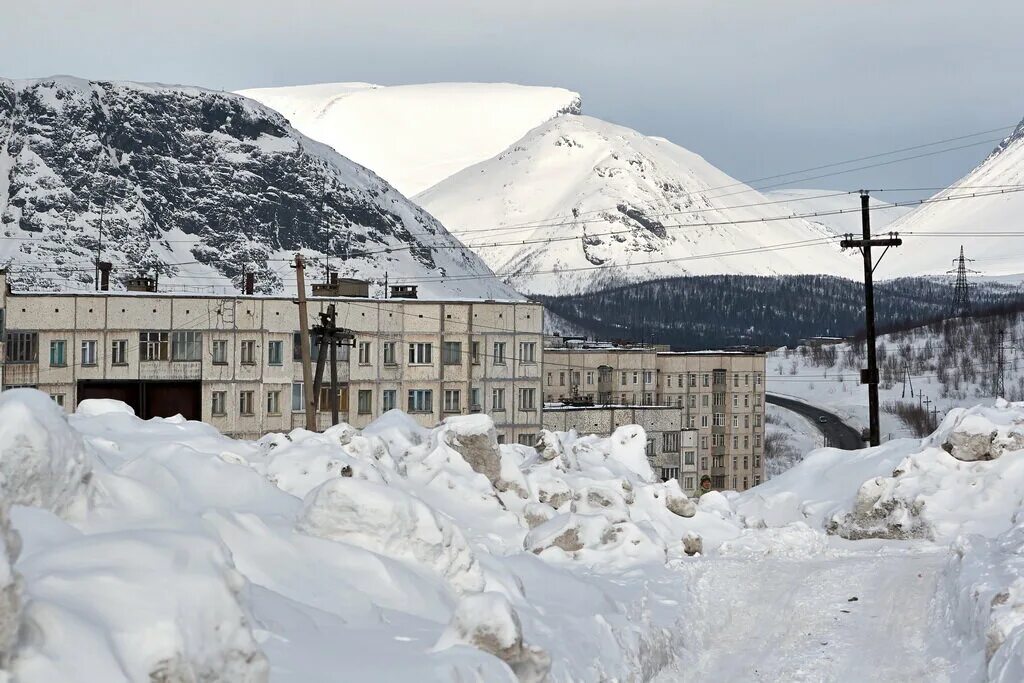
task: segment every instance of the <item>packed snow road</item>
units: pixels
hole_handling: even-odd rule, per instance
[[[946,657],[957,653],[933,609],[938,576],[946,557],[946,552],[888,548],[833,557],[803,559],[713,558],[687,566],[694,589],[697,632],[681,667],[658,678],[659,683],[700,681],[841,682],[962,682],[973,678]]]

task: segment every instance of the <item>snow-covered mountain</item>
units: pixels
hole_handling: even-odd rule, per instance
[[[1019,126],[992,151],[990,155],[969,173],[951,186],[934,196],[936,203],[924,204],[889,227],[901,233],[906,247],[901,249],[897,267],[905,274],[933,274],[948,271],[962,244],[967,257],[977,260],[970,266],[987,275],[998,276],[1024,273],[1024,248],[1014,248],[1013,243],[1018,238],[993,236],[972,236],[963,233],[1019,231],[1024,220],[1024,192],[1012,191],[1018,186],[1024,186],[1024,120]],[[960,197],[972,194],[989,194],[981,197],[944,201],[948,197]],[[935,234],[914,236],[915,230]]]
[[[464,168],[497,155],[531,129],[560,113],[580,113],[580,95],[562,88],[526,86],[502,83],[442,83],[395,86],[382,86],[364,83],[328,83],[302,86],[250,89],[239,92],[284,114],[298,130],[335,148],[339,152],[374,171],[408,196],[420,192]]]
[[[0,266],[10,266],[15,284],[39,287],[67,286],[89,288],[100,237],[102,258],[113,262],[118,280],[159,268],[160,284],[200,289],[239,285],[241,271],[256,272],[259,291],[274,292],[293,286],[287,259],[300,248],[312,258],[311,279],[317,277],[325,262],[316,255],[349,255],[340,272],[376,280],[422,281],[424,293],[516,297],[477,257],[463,250],[438,222],[373,173],[294,130],[280,114],[242,96],[194,88],[56,77],[24,81],[0,80]],[[443,283],[444,275],[460,277]]]
[[[855,274],[859,263],[832,243],[802,244],[835,235],[826,227],[800,219],[760,221],[794,213],[785,203],[775,203],[724,173],[699,156],[664,139],[645,136],[633,130],[586,116],[563,114],[533,129],[500,155],[461,171],[414,198],[520,291],[551,294],[574,293],[612,284],[688,274]],[[766,246],[799,243],[800,247],[765,251]],[[748,250],[746,254],[721,253]]]
[[[771,200],[785,201],[787,206],[792,209],[794,214],[803,215],[818,213],[831,214],[822,216],[808,217],[809,221],[820,224],[839,234],[852,233],[859,236],[862,231],[860,208],[860,197],[858,193],[838,194],[832,190],[787,188],[776,190],[765,191],[764,195]],[[871,196],[869,204],[873,209],[870,213],[871,226],[873,231],[882,229],[913,209],[907,207],[895,206]]]

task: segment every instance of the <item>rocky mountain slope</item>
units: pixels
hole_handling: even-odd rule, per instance
[[[1024,215],[1024,192],[1014,191],[1017,187],[1024,187],[1024,120],[1013,132],[998,145],[987,158],[961,179],[932,198],[936,202],[923,205],[891,225],[891,229],[900,231],[907,248],[901,249],[898,267],[903,274],[933,274],[948,271],[962,244],[967,257],[976,259],[973,268],[987,275],[997,276],[1024,274],[1024,249],[1012,247],[1015,237],[971,235],[978,232],[1019,232]],[[946,198],[973,194],[988,195],[969,199],[941,201]],[[914,232],[932,233],[914,236]]]
[[[464,250],[435,220],[375,174],[294,130],[280,114],[238,95],[195,88],[57,77],[26,81],[0,80],[0,264],[10,268],[15,286],[92,288],[95,255],[113,262],[117,279],[159,270],[160,285],[208,292],[239,285],[242,271],[256,272],[259,291],[276,292],[293,285],[287,261],[300,248],[311,258],[311,280],[324,271],[325,255],[348,255],[341,273],[376,280],[421,282],[426,293],[503,297],[516,296],[476,257]]]
[[[520,291],[549,294],[569,294],[615,284],[684,275],[744,273],[762,275],[821,273],[855,275],[858,261],[827,240],[835,235],[831,229],[802,219],[760,220],[788,216],[794,211],[741,184],[695,154],[662,138],[648,137],[630,129],[585,116],[564,115],[540,125],[495,158],[465,169],[414,198]],[[792,245],[785,250],[765,250],[780,244]],[[721,253],[745,250],[745,254]]]
[[[561,88],[525,86],[501,83],[442,83],[395,86],[382,86],[364,83],[328,83],[302,86],[251,89],[239,92],[281,112],[302,132],[335,148],[339,152],[376,172],[408,196],[424,190],[464,168],[497,155],[531,129],[560,113],[580,113],[580,95]]]

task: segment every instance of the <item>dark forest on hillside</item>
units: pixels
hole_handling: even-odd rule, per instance
[[[766,346],[796,345],[800,340],[816,336],[852,337],[864,334],[864,291],[862,283],[831,276],[733,276],[721,275],[663,279],[577,295],[556,297],[534,297],[557,315],[588,330],[601,339],[628,339],[667,344],[682,351],[747,345]],[[880,333],[909,328],[951,316],[952,284],[935,278],[903,278],[875,283],[876,322]],[[972,312],[989,313],[1024,310],[1024,289],[1006,285],[985,284],[972,289]]]

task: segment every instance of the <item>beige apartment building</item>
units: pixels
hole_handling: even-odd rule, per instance
[[[69,411],[85,398],[110,397],[130,403],[141,417],[175,415],[206,421],[227,434],[248,439],[306,424],[296,303],[287,297],[186,295],[146,291],[50,293],[10,292],[4,273],[0,272],[1,389],[30,385],[48,393]],[[339,384],[340,420],[361,428],[393,407],[403,409],[425,426],[432,426],[450,415],[484,411],[494,418],[501,441],[533,444],[542,422],[543,308],[539,304],[515,301],[430,300],[413,298],[372,299],[364,296],[314,296],[308,301],[311,325],[330,303],[337,308],[337,324],[354,332],[353,347],[342,347],[336,365]],[[320,401],[319,428],[330,425],[329,391],[325,388]]]
[[[544,382],[545,426],[572,427],[591,432],[590,422],[618,426],[625,411],[632,411],[630,420],[648,429],[648,454],[665,479],[677,475],[684,489],[695,490],[706,476],[714,489],[746,490],[763,482],[765,354],[717,351],[699,352],[670,352],[663,347],[581,343],[557,345],[548,344],[545,350]],[[558,410],[557,406],[564,402],[592,408]],[[692,437],[692,449],[680,445]],[[594,417],[603,411],[610,414],[606,417]],[[683,435],[692,429],[693,437]],[[579,424],[572,423],[574,413]]]

